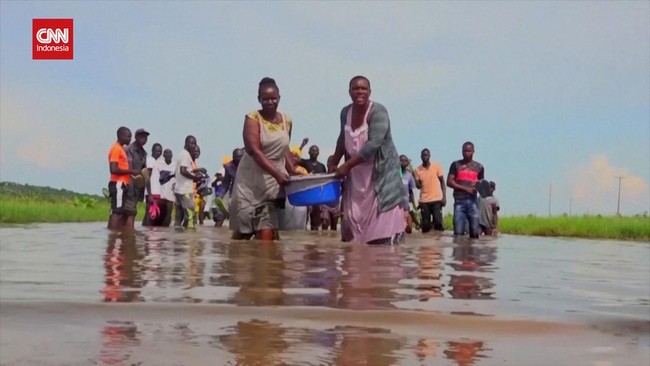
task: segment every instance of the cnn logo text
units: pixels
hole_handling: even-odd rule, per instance
[[[32,58],[35,60],[69,60],[73,59],[73,19],[32,19]]]

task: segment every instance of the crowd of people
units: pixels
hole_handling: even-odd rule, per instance
[[[444,230],[442,211],[447,202],[446,188],[453,189],[454,207],[453,234],[476,238],[481,234],[496,235],[499,204],[493,193],[497,185],[484,180],[484,166],[473,159],[475,145],[469,141],[462,145],[462,159],[452,162],[445,181],[441,165],[432,161],[430,150],[423,149],[420,156],[423,163],[413,170],[409,157],[398,153],[392,137],[390,120],[386,107],[370,99],[371,91],[370,82],[365,76],[355,76],[349,82],[349,93],[352,103],[341,109],[339,134],[334,152],[323,165],[319,160],[320,148],[313,144],[308,150],[309,159],[302,159],[302,151],[310,139],[305,138],[299,147],[290,148],[293,122],[290,116],[279,111],[280,90],[274,79],[264,77],[258,85],[258,100],[261,107],[245,115],[243,127],[243,148],[234,149],[231,156],[222,161],[223,169],[211,177],[206,168],[198,165],[201,151],[194,136],[186,136],[183,149],[175,161],[172,150],[154,142],[149,156],[145,149],[150,132],[137,128],[133,141],[130,129],[121,126],[117,131],[117,141],[110,147],[109,154],[111,211],[108,225],[110,229],[133,227],[138,202],[145,202],[144,226],[170,226],[174,212],[173,227],[192,228],[210,218],[218,228],[228,219],[233,239],[278,240],[280,230],[310,229],[337,230],[340,221],[342,240],[372,244],[396,244],[402,242],[414,226],[424,232]],[[294,207],[288,202],[284,190],[291,176],[330,173],[343,181],[342,196],[338,202],[310,207]],[[420,191],[419,200],[415,200],[414,188]],[[479,183],[488,184],[484,190]]]

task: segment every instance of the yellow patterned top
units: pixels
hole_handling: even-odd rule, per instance
[[[296,165],[295,168],[296,172],[301,175],[307,175],[309,174],[307,170],[304,167]]]
[[[259,112],[260,111],[256,110],[249,113],[246,116],[252,119],[258,121],[262,123],[268,131],[273,132],[279,131],[284,129],[284,123],[274,123],[265,119]],[[290,132],[292,125],[292,120],[290,116],[283,113],[277,112],[283,115],[286,121],[287,127]]]

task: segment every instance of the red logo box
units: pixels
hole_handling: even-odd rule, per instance
[[[33,60],[73,60],[73,19],[33,19],[32,22],[32,56]]]

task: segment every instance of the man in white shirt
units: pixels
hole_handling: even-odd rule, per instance
[[[156,204],[159,209],[158,216],[150,222],[152,226],[169,226],[171,222],[171,216],[173,207],[176,200],[175,195],[173,191],[173,187],[175,183],[175,177],[176,163],[172,161],[173,155],[171,149],[165,149],[163,153],[163,159],[158,159],[152,171],[150,182],[151,182],[151,190],[153,199],[152,204]]]
[[[161,156],[162,156],[163,150],[162,145],[159,143],[154,143],[152,146],[151,155],[146,156],[146,168],[152,170],[154,167],[157,161],[159,161]]]
[[[185,139],[185,143],[184,148],[179,155],[176,166],[175,175],[176,182],[174,186],[174,192],[176,200],[176,212],[175,216],[174,227],[180,227],[195,228],[197,219],[194,209],[195,208],[194,195],[194,182],[202,177],[198,174],[194,174],[192,166],[193,161],[191,153],[195,150],[197,143],[195,136],[188,135]]]

